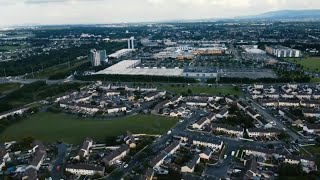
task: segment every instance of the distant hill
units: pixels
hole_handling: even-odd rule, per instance
[[[282,19],[320,19],[320,9],[313,9],[311,10],[288,10],[272,11],[257,15],[248,16],[244,16],[236,18],[237,19],[267,19],[271,20]]]

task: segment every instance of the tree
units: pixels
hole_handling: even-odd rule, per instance
[[[187,92],[188,94],[192,94],[192,90],[190,89],[188,89]]]

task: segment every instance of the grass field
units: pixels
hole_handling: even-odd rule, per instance
[[[7,83],[5,84],[0,84],[0,93],[4,93],[5,94],[7,92],[9,92],[17,89],[21,86],[20,85],[19,83]]]
[[[309,57],[305,58],[301,59],[303,60],[298,59],[294,59],[290,58],[291,59],[285,59],[285,61],[297,64],[301,64],[299,65],[303,66],[303,69],[308,71],[315,72],[320,72],[320,57]]]
[[[305,146],[304,148],[309,152],[312,154],[319,154],[320,156],[320,146]]]
[[[216,95],[221,94],[225,95],[228,94],[240,96],[244,94],[240,91],[242,90],[237,90],[233,87],[232,86],[220,87],[200,87],[195,85],[193,86],[186,86],[184,87],[175,85],[174,87],[167,85],[169,86],[158,86],[159,89],[163,89],[171,92],[180,93],[185,92],[185,94],[188,90],[189,88],[192,92],[192,94],[203,94]]]
[[[310,82],[313,83],[319,83],[320,82],[320,78],[311,78]]]
[[[0,46],[0,52],[1,50],[4,51],[9,51],[13,50],[26,48],[28,46],[18,46],[20,45],[16,46],[12,46],[6,45],[4,46]]]
[[[87,62],[87,60],[82,60],[78,61],[70,62],[70,68],[69,67],[68,63],[60,64],[47,68],[42,71],[37,72],[34,73],[34,77],[37,79],[40,78],[46,78],[52,75],[60,73],[68,72],[69,70],[70,69],[78,67],[79,66]],[[29,74],[25,77],[29,78],[33,78],[33,75],[31,74]]]
[[[305,146],[304,148],[310,153],[314,155],[316,159],[316,163],[319,168],[320,164],[320,146],[312,145],[314,146]]]
[[[41,112],[27,118],[16,124],[10,126],[0,135],[0,141],[19,140],[25,137],[33,137],[45,142],[54,142],[58,140],[62,140],[68,143],[81,143],[85,137],[90,137],[96,140],[102,140],[107,136],[117,136],[123,134],[128,130],[135,133],[163,134],[176,124],[177,120],[170,118],[147,115],[143,115],[127,116],[127,117],[110,120],[102,120],[86,118],[82,118],[72,115],[48,113],[49,112]]]
[[[15,50],[24,46],[0,46],[0,50],[8,51]]]

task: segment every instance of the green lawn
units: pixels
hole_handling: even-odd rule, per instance
[[[169,86],[158,86],[159,89],[163,89],[171,92],[180,93],[185,92],[185,94],[188,90],[189,88],[192,92],[192,94],[203,94],[216,95],[221,94],[226,95],[228,94],[240,96],[244,94],[240,91],[242,90],[237,90],[233,87],[232,86],[218,87],[200,87],[196,85],[191,86],[187,86],[183,87],[182,85],[180,86],[175,85],[174,87],[167,85]]]
[[[68,143],[81,143],[85,137],[90,137],[96,140],[102,140],[107,136],[117,136],[123,134],[128,130],[135,133],[163,134],[176,124],[177,120],[175,119],[149,115],[143,115],[127,116],[127,117],[110,120],[102,120],[87,118],[81,118],[74,115],[58,114],[45,112],[41,112],[27,118],[16,124],[10,126],[0,135],[0,141],[19,140],[25,137],[33,137],[45,142],[54,142],[58,140],[62,140]]]
[[[319,168],[320,164],[320,146],[312,145],[314,146],[305,146],[304,148],[310,153],[314,155],[316,159],[316,163]]]
[[[316,155],[314,154],[319,154],[320,156],[320,146],[314,146],[316,145],[312,146],[307,146],[303,147],[309,152],[311,152],[309,153]]]
[[[0,46],[0,50],[8,51],[15,50],[24,46],[9,46],[5,45],[7,46]]]
[[[18,89],[20,86],[20,84],[18,83],[8,83],[4,84],[0,84],[0,93],[4,93]]]
[[[306,58],[302,58],[301,60],[299,59],[295,59],[289,58],[285,59],[285,61],[297,64],[301,64],[299,65],[303,66],[303,69],[309,71],[316,72],[320,72],[320,57],[308,57]]]
[[[310,82],[313,83],[319,83],[320,82],[320,78],[311,78]]]
[[[60,64],[47,68],[42,71],[39,71],[39,77],[37,72],[34,73],[34,77],[37,79],[40,78],[40,79],[44,78],[48,78],[50,76],[60,73],[68,72],[71,69],[75,68],[87,62],[87,60],[79,60],[71,62],[70,63],[70,69],[68,63]],[[33,75],[31,73],[26,76],[28,78],[33,78]]]

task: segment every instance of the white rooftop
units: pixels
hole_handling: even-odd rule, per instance
[[[114,53],[109,55],[109,57],[117,57],[122,55],[126,53],[128,53],[134,51],[134,49],[122,49],[120,50],[119,50]]]
[[[109,74],[128,75],[141,75],[160,76],[182,76],[183,74],[183,69],[176,68],[174,69],[154,68],[139,68],[135,67],[139,64],[140,64],[140,60],[124,60],[110,67],[96,73],[97,74]]]

